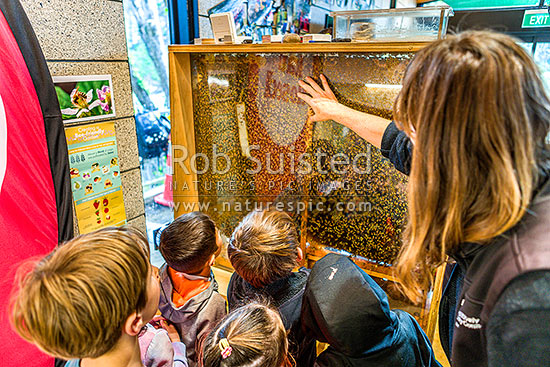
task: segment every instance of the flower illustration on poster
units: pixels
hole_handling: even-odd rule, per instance
[[[112,79],[110,75],[91,75],[89,76],[55,76],[53,79],[62,115],[63,120],[67,123],[97,119],[111,118],[115,116],[115,110],[112,90]]]
[[[99,99],[99,103],[102,108],[105,112],[109,112],[111,108],[111,90],[109,86],[105,85],[100,89],[97,89],[96,91]]]
[[[100,100],[96,100],[92,102],[93,96],[93,90],[88,91],[86,94],[78,90],[78,87],[72,91],[70,97],[73,107],[65,108],[61,110],[62,114],[67,116],[71,116],[75,115],[76,118],[92,116],[90,110],[100,105],[101,101]]]

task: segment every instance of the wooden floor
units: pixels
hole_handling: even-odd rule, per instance
[[[216,267],[212,267],[212,270],[219,287],[218,292],[227,299],[227,290],[230,279],[233,272],[228,270]]]

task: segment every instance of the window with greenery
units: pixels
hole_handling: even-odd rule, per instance
[[[168,0],[123,0],[125,17],[126,31],[136,125],[146,216],[148,234],[151,241],[156,229],[173,219],[173,212],[170,206],[170,197],[164,197],[164,184],[170,171],[167,162],[170,135],[169,110],[168,47],[169,39]],[[152,252],[152,262],[156,265],[162,261],[158,252]]]

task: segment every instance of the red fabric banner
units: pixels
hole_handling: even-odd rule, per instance
[[[4,55],[0,62],[0,249],[2,256],[0,266],[0,320],[3,325],[0,329],[0,337],[4,350],[1,354],[2,366],[53,366],[53,360],[17,336],[8,322],[8,304],[17,266],[26,259],[33,257],[42,257],[57,245],[58,231],[56,201],[47,148],[43,116],[33,83],[22,54],[4,15],[0,11],[0,49]]]

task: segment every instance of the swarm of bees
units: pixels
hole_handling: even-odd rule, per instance
[[[314,124],[307,122],[308,112],[298,114],[292,104],[296,99],[283,95],[295,93],[291,83],[307,76],[323,74],[327,76],[339,100],[350,107],[391,119],[391,110],[406,66],[413,55],[385,53],[321,55],[317,54],[297,54],[275,57],[261,54],[191,54],[193,98],[193,112],[196,153],[202,154],[195,161],[197,170],[199,195],[203,211],[207,212],[218,225],[222,233],[229,237],[238,223],[249,210],[279,203],[295,218],[298,230],[307,217],[307,233],[326,246],[344,250],[384,265],[392,265],[401,246],[401,236],[407,217],[406,190],[407,178],[396,170],[381,154],[378,150],[347,129],[332,122]],[[322,152],[323,160],[319,165],[314,164],[310,172],[298,169],[296,165],[307,152],[313,158],[316,152]],[[286,89],[277,92],[263,89],[266,82],[264,68],[275,71],[273,75],[285,75],[284,80],[271,86]],[[279,125],[268,129],[262,119],[262,109],[277,110]],[[265,166],[268,152],[273,173],[253,172],[259,159]],[[354,162],[329,165],[335,156],[342,154],[352,158],[362,156]],[[289,130],[295,135],[293,144],[281,144],[274,134],[289,134]],[[253,145],[260,146],[252,155],[245,149]],[[227,160],[218,158],[223,153],[231,161],[225,170]],[[296,210],[299,202],[306,204],[305,210]],[[299,71],[298,65],[311,65]]]

